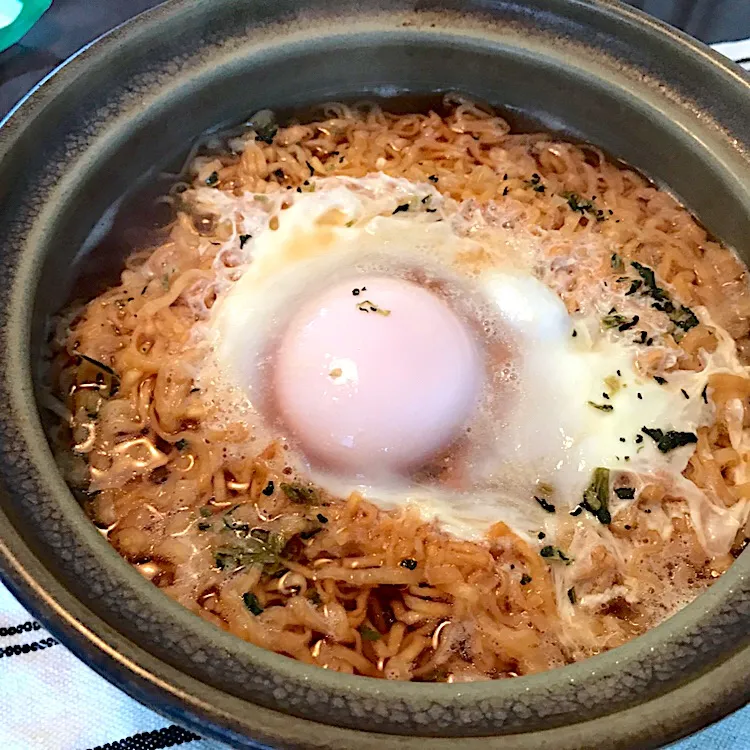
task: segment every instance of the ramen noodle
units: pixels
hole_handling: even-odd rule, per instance
[[[390,114],[373,105],[326,104],[318,121],[277,128],[265,112],[240,134],[202,149],[165,199],[177,212],[160,245],[131,254],[119,284],[86,303],[74,305],[55,321],[46,405],[58,418],[53,437],[57,457],[89,516],[120,554],[155,586],[205,620],[251,643],[312,664],[346,673],[402,680],[455,682],[526,675],[573,662],[620,645],[652,627],[695,598],[725,571],[744,546],[750,489],[750,379],[744,366],[749,354],[750,307],[745,268],[731,251],[721,246],[668,194],[590,145],[574,145],[543,133],[513,134],[504,119],[465,100],[452,99],[440,113]],[[241,395],[205,366],[213,351],[207,321],[250,264],[256,233],[274,230],[294,202],[345,188],[373,204],[413,188],[417,197],[384,212],[395,221],[423,211],[420,221],[452,222],[456,236],[482,244],[482,237],[510,237],[510,252],[533,254],[534,274],[562,299],[571,317],[591,313],[596,303],[586,289],[611,289],[642,308],[641,316],[609,311],[605,327],[639,345],[636,367],[656,382],[681,379],[703,387],[683,397],[711,415],[691,433],[657,429],[637,436],[632,457],[641,445],[685,451],[684,471],[631,472],[627,463],[596,471],[583,496],[569,498],[542,484],[524,502],[541,514],[532,529],[489,507],[482,533],[463,533],[415,504],[382,503],[360,491],[339,492],[334,484],[307,482],[289,442],[245,418]],[[480,256],[460,262],[483,266]]]

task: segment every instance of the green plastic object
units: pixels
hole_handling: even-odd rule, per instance
[[[0,0],[0,52],[19,41],[33,26],[50,6],[53,0]]]

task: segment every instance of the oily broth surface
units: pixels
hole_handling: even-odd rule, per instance
[[[231,152],[196,158],[186,191],[172,195],[181,210],[167,240],[153,251],[133,254],[119,284],[61,320],[53,344],[49,406],[62,419],[53,438],[70,483],[84,491],[86,510],[122,555],[165,592],[197,614],[244,639],[301,660],[345,672],[396,679],[460,681],[514,676],[548,669],[611,648],[650,628],[692,599],[726,569],[744,541],[744,503],[748,496],[746,408],[750,385],[743,367],[712,373],[706,394],[715,411],[711,425],[701,428],[683,478],[616,475],[611,482],[637,489],[632,500],[614,501],[612,523],[602,524],[585,511],[572,517],[561,498],[552,533],[541,523],[522,537],[502,520],[490,525],[484,540],[470,541],[447,534],[412,507],[384,510],[356,493],[343,497],[322,488],[300,493],[290,444],[247,419],[227,419],[229,394],[216,398],[216,383],[199,377],[207,349],[201,334],[214,304],[236,281],[242,269],[241,236],[258,233],[265,216],[247,206],[313,187],[317,178],[365,176],[377,172],[433,187],[447,200],[461,203],[468,236],[479,226],[496,227],[542,242],[548,262],[534,272],[561,296],[571,314],[598,314],[597,299],[586,291],[617,282],[611,255],[650,267],[679,303],[708,313],[677,342],[658,315],[643,316],[656,345],[643,348],[640,365],[654,375],[702,370],[703,354],[734,343],[742,358],[747,350],[750,312],[744,268],[732,253],[711,240],[684,208],[632,171],[608,162],[596,148],[556,141],[545,134],[513,135],[504,120],[460,100],[438,113],[391,115],[374,106],[327,105],[319,121],[249,132],[229,142]],[[218,192],[213,211],[202,196],[208,188]],[[540,554],[550,546],[573,562]]]

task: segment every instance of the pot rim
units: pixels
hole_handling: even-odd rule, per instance
[[[286,731],[296,733],[303,740],[305,733],[285,728],[284,723],[314,722],[250,704],[182,673],[121,635],[62,586],[25,543],[8,518],[6,536],[0,539],[0,565],[12,591],[80,657],[90,661],[96,670],[141,700],[165,699],[166,714],[201,731],[212,731],[205,721],[219,721],[222,711],[208,706],[204,697],[208,690],[217,704],[238,701],[255,711],[268,713],[267,726],[278,723],[278,733],[267,740],[288,742]],[[386,690],[395,697],[412,702],[459,700],[475,701],[499,691],[539,690],[547,683],[582,680],[590,673],[605,670],[643,650],[660,647],[665,631],[678,631],[698,615],[719,608],[728,595],[747,580],[748,560],[744,554],[743,565],[735,564],[711,589],[664,624],[616,650],[544,674],[514,679],[511,684],[485,683],[469,685],[429,685],[409,683],[384,686],[380,680],[334,674],[243,643],[253,660],[266,664],[283,677],[313,681],[339,691],[378,696]],[[58,97],[93,57],[111,54],[135,29],[157,23],[184,8],[196,5],[196,0],[173,0],[143,13],[88,44],[39,83],[5,118],[0,136],[0,157],[13,146],[14,138],[23,128],[25,120],[43,110],[46,102]],[[744,649],[713,665],[713,671],[648,703],[653,705],[673,695],[673,705],[689,706],[688,714],[701,716],[700,721],[712,720],[747,701],[750,691],[743,678],[750,666],[750,650]],[[602,0],[569,0],[567,5],[599,12],[649,30],[661,38],[662,43],[704,58],[706,65],[721,69],[750,95],[750,84],[740,68],[682,34],[634,10]],[[534,733],[541,742],[544,732],[554,732],[557,747],[563,747],[561,733],[571,732],[571,747],[578,747],[590,726],[601,736],[602,726],[611,726],[615,718],[646,705],[642,704],[583,723]],[[386,738],[395,740],[398,735],[371,734],[326,725],[326,733],[341,734],[341,746],[370,737],[382,747]],[[702,712],[697,708],[707,695],[705,685],[713,686],[720,672],[723,700]],[[174,608],[175,617],[182,619],[188,612],[153,589],[161,601],[158,606]],[[241,641],[219,630],[211,636],[226,644],[227,649],[235,650]],[[521,735],[506,735],[498,740],[507,743],[512,737],[519,747],[531,747]],[[42,458],[43,450],[31,450],[38,467],[49,466],[49,456]],[[14,406],[21,407],[29,388],[17,386]],[[693,724],[655,736],[672,737],[698,724]],[[186,702],[202,720],[191,719],[180,706]],[[654,722],[666,727],[663,709],[654,715]],[[414,742],[449,743],[455,740],[420,738]],[[488,743],[488,737],[461,738],[463,742]],[[134,571],[130,573],[145,588],[153,588]],[[685,694],[699,684],[704,686],[688,699]],[[111,559],[123,562],[111,549]],[[171,684],[159,675],[170,674]]]

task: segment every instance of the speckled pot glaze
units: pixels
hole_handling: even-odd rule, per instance
[[[84,516],[61,479],[45,440],[34,396],[34,362],[38,361],[44,320],[67,297],[73,258],[103,212],[147,169],[209,128],[263,107],[294,107],[337,97],[408,94],[456,90],[541,120],[550,128],[592,141],[670,187],[714,233],[750,258],[750,84],[740,71],[697,43],[617,3],[594,0],[377,0],[363,10],[344,0],[172,0],[90,45],[51,77],[9,116],[0,133],[0,268],[4,291],[0,303],[0,570],[11,589],[70,648],[116,685],[177,721],[239,747],[261,741],[281,747],[338,748],[452,748],[460,737],[462,748],[518,748],[651,747],[689,732],[745,703],[750,693],[750,558],[746,552],[712,589],[665,624],[613,652],[549,673],[506,681],[459,685],[398,684],[331,673],[255,648],[205,623],[162,595],[117,555]]]

